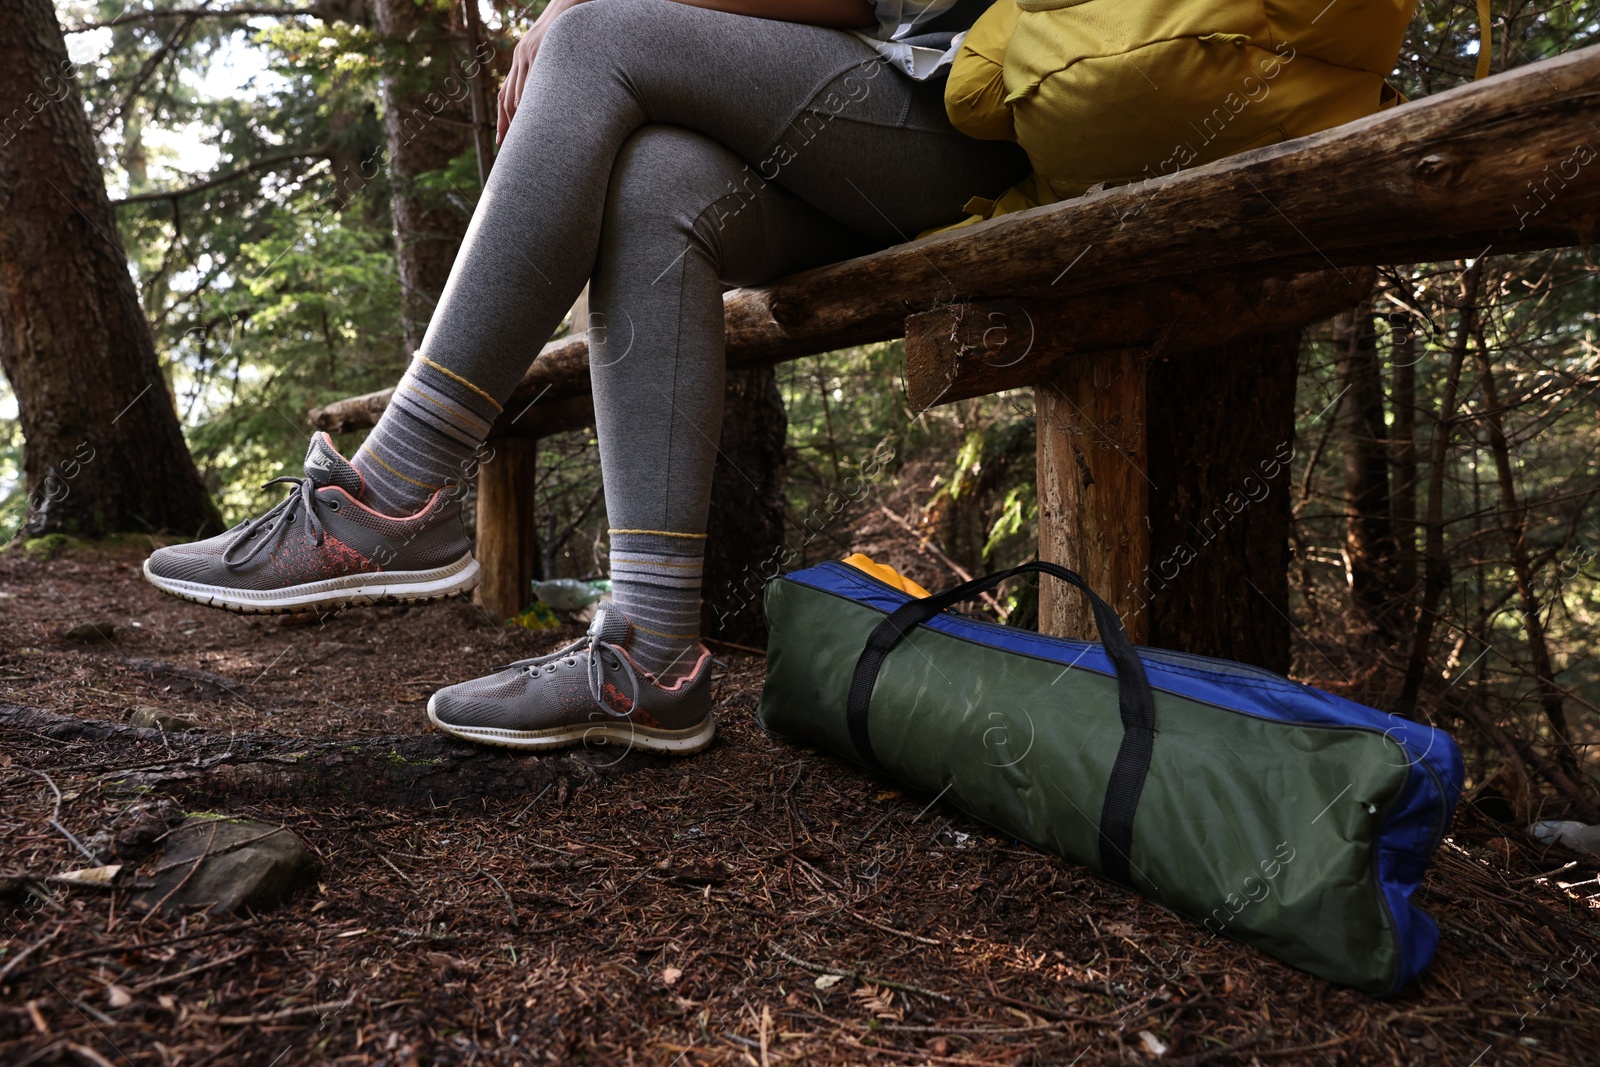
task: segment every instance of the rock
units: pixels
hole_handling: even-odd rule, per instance
[[[213,914],[226,914],[245,909],[263,911],[285,900],[293,890],[313,873],[315,860],[302,841],[288,828],[246,820],[192,816],[169,835],[152,887],[136,898],[141,905],[171,913],[188,906],[207,905]]]
[[[129,715],[129,724],[136,727],[149,728],[159,728],[171,732],[182,732],[196,729],[191,719],[151,706],[138,706]]]
[[[180,807],[170,799],[158,798],[133,804],[115,816],[110,826],[111,846],[114,855],[125,860],[138,860],[149,854],[170,829],[182,823],[186,817]]]
[[[1536,840],[1544,844],[1557,844],[1573,850],[1600,856],[1600,826],[1593,826],[1575,821],[1538,821],[1530,827],[1530,834]]]
[[[69,640],[86,643],[107,642],[115,640],[118,627],[113,622],[101,620],[88,622],[73,626],[63,631],[63,636]]]
[[[350,656],[374,654],[374,650],[368,646],[346,643],[333,640],[316,641],[311,647],[310,654],[312,663],[322,663],[334,658],[341,658]]]

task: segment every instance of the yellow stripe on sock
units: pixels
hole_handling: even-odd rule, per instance
[[[450,404],[434,399],[407,382],[404,386],[405,390],[413,394],[430,405],[455,416],[470,427],[475,429],[481,425],[488,425],[481,419]]]
[[[652,535],[691,539],[706,539],[707,533],[695,534],[661,530],[639,529],[620,529],[612,528],[607,531],[611,534],[642,535]]]
[[[503,411],[502,406],[488,393],[470,381],[445,367],[417,353],[415,359],[474,391],[494,406],[496,411]]]
[[[386,470],[402,480],[431,492],[444,488],[444,486],[433,486],[416,480],[405,475],[388,464],[379,457],[374,450],[364,443],[361,450]]]

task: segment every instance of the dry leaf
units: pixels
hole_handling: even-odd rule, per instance
[[[824,974],[817,977],[814,981],[815,987],[820,990],[826,990],[831,988],[842,980],[842,976],[835,974]]]
[[[673,967],[668,967],[663,970],[661,974],[661,978],[664,984],[670,987],[676,983],[681,977],[682,973],[680,969]]]
[[[68,884],[90,886],[109,886],[123,867],[120,863],[112,865],[65,871],[51,877],[51,881]]]
[[[109,1005],[114,1009],[126,1007],[132,1003],[133,999],[132,994],[124,987],[113,983],[107,985],[107,994]]]
[[[1142,1030],[1137,1035],[1146,1051],[1156,1058],[1164,1056],[1169,1047],[1148,1030]]]

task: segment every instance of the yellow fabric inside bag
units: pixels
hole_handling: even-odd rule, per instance
[[[905,592],[917,598],[925,598],[931,595],[928,591],[917,583],[901,575],[890,565],[876,563],[863,553],[854,553],[841,561],[862,571],[895,588]]]

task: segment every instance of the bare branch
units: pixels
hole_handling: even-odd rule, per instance
[[[189,14],[171,33],[154,53],[146,59],[134,76],[123,99],[98,127],[99,132],[109,129],[111,125],[121,120],[148,80],[155,72],[163,61],[185,42],[198,16]]]
[[[173,201],[220,186],[261,171],[272,169],[284,163],[307,158],[326,158],[332,146],[325,144],[313,148],[292,150],[264,157],[247,165],[189,186],[178,189],[142,193],[112,202],[113,206],[163,201]]]

